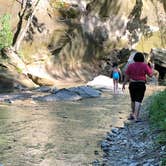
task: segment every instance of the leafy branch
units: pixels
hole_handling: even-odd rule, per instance
[[[4,14],[0,19],[1,26],[2,28],[0,30],[0,50],[3,48],[8,47],[12,45],[13,35],[10,24],[10,20],[11,16],[8,14]]]

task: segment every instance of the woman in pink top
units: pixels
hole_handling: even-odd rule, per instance
[[[146,82],[146,75],[151,76],[153,75],[151,67],[145,63],[144,62],[144,56],[142,53],[138,52],[137,52],[134,57],[134,63],[130,64],[127,69],[125,73],[125,81],[124,81],[122,89],[124,90],[125,89],[125,85],[129,80],[129,89],[131,101],[131,106],[132,112],[129,119],[131,120],[135,120],[135,122],[137,122],[139,121],[138,116],[139,118],[139,112],[146,88],[145,84]]]

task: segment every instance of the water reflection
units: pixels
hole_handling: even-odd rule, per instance
[[[110,130],[110,126],[123,126],[123,122],[127,117],[129,109],[129,98],[128,94],[118,95],[114,95],[110,92],[106,92],[99,98],[87,99],[75,102],[62,102],[40,103],[29,101],[24,101],[10,105],[1,105],[0,108],[0,162],[6,166],[57,166],[76,166],[91,165],[91,163],[95,157],[94,150],[100,151],[99,142],[105,134],[106,132]]]

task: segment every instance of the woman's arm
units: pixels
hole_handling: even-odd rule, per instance
[[[122,73],[120,68],[118,68],[118,72],[120,77],[119,81],[122,81]]]
[[[151,77],[153,76],[154,64],[153,64],[150,62],[148,62],[147,69],[147,75]]]
[[[126,73],[125,76],[124,81],[122,86],[122,90],[126,89],[125,88],[126,83],[129,81],[129,77]]]

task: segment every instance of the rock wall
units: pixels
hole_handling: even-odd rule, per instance
[[[115,48],[121,49],[122,48],[137,48],[141,51],[150,51],[151,48],[155,46],[161,47],[165,45],[164,41],[165,36],[160,34],[164,33],[164,29],[161,29],[162,25],[165,21],[165,13],[163,5],[160,1],[142,0],[125,0],[109,1],[105,0],[95,1],[82,0],[78,1],[68,0],[64,0],[62,4],[61,1],[41,0],[37,11],[21,45],[21,50],[20,50],[22,58],[26,64],[32,64],[34,67],[34,62],[39,62],[43,68],[44,67],[51,76],[57,79],[72,78],[84,79],[90,75],[89,72],[94,73],[98,70],[98,66],[90,67],[94,65],[87,65],[88,63],[92,64],[96,58],[99,59],[110,55],[111,50]],[[19,1],[10,1],[0,0],[0,15],[7,12],[11,14],[12,18],[11,22],[13,27],[13,32],[16,31],[18,21],[18,13],[20,9],[20,5]],[[147,45],[149,47],[145,49],[144,45],[146,40],[151,40],[151,35],[153,36],[154,31],[158,32],[159,40]],[[143,36],[147,37],[142,40]],[[84,68],[88,70],[81,70]]]

